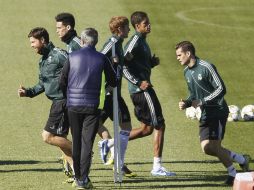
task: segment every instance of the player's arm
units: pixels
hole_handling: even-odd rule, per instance
[[[185,100],[181,99],[181,101],[179,103],[179,109],[182,110],[183,110],[194,105],[192,105],[193,103],[194,100],[195,102],[195,98],[189,86],[188,87],[189,95]]]
[[[160,64],[160,60],[159,57],[158,57],[154,54],[151,58],[151,66],[152,68]]]
[[[69,59],[67,59],[65,64],[64,65],[62,70],[61,73],[59,80],[59,84],[60,88],[62,91],[64,96],[67,97],[67,92],[68,80],[68,76],[70,68],[70,66]]]
[[[110,60],[109,60],[107,56],[105,56],[105,60],[104,69],[105,79],[108,84],[112,87],[116,87],[117,83],[117,79],[115,69],[114,69],[112,64]]]
[[[131,83],[137,86],[142,90],[146,90],[149,86],[152,86],[147,82],[149,81],[142,81],[137,77],[130,71],[129,66],[131,66],[131,64],[134,68],[135,66],[133,62],[134,56],[136,52],[136,50],[138,46],[138,38],[134,37],[125,47],[124,58],[123,75],[125,79],[126,79]]]
[[[21,85],[20,84],[20,88],[18,90],[18,95],[21,97],[28,97],[32,98],[44,92],[45,91],[43,83],[41,79],[40,78],[38,84],[34,85],[36,86],[30,88],[26,88]]]
[[[214,65],[207,65],[207,78],[209,83],[213,86],[214,90],[213,92],[212,92],[207,96],[201,99],[202,105],[205,105],[214,104],[214,102],[222,97],[226,94],[226,88],[223,81],[217,71]]]

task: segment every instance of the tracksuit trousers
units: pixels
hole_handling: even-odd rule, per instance
[[[75,178],[80,180],[84,180],[88,177],[90,169],[92,156],[92,150],[95,137],[98,130],[99,124],[99,112],[96,108],[96,110],[85,109],[85,108],[81,109],[77,109],[73,108],[74,109],[68,109],[68,115],[71,128],[72,138],[72,148],[73,146],[72,154],[75,176]]]

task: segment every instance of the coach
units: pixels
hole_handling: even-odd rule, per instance
[[[82,49],[76,51],[71,53],[68,60],[63,69],[60,81],[60,85],[63,91],[67,93],[67,100],[68,114],[70,122],[73,141],[73,151],[72,155],[74,163],[75,180],[73,185],[79,188],[92,188],[92,184],[88,176],[91,163],[91,158],[92,148],[99,124],[99,113],[98,108],[99,104],[101,87],[105,86],[101,84],[102,78],[102,74],[104,71],[106,80],[111,86],[116,87],[116,76],[110,61],[106,56],[96,51],[95,46],[98,41],[98,32],[92,28],[86,28],[81,34],[81,41]]]

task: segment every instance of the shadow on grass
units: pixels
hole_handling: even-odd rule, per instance
[[[59,172],[63,170],[61,169],[49,168],[43,169],[40,168],[36,169],[21,169],[5,170],[0,170],[0,173],[4,173],[17,172]]]
[[[28,160],[0,160],[0,166],[14,166],[31,165],[40,164],[47,163],[45,164],[56,163],[60,163],[57,161],[46,161]],[[54,169],[50,168],[42,169],[41,168],[35,169],[25,169],[21,168],[23,169],[12,169],[6,170],[4,169],[0,169],[0,173],[17,172],[27,172],[31,171],[40,172],[55,172],[62,171],[62,169]]]
[[[45,161],[29,160],[0,160],[0,165],[30,165],[34,164],[47,163],[60,163],[57,161]]]
[[[163,161],[163,163],[178,164],[217,164],[221,162],[217,160],[190,160],[186,161],[185,160],[181,161]],[[145,162],[139,161],[141,162],[128,162],[128,165],[140,165],[140,164],[144,165],[149,164],[153,164],[153,162]]]
[[[131,179],[124,178],[126,179],[124,179],[121,187],[116,185],[112,187],[112,181],[101,181],[93,182],[95,186],[102,184],[106,184],[106,188],[104,185],[103,189],[157,189],[174,188],[181,189],[179,188],[196,187],[220,187],[224,186],[223,181],[225,180],[226,176],[227,175],[212,175],[213,172],[209,172],[205,175],[201,172],[195,172],[198,174],[194,175],[190,175],[186,176],[182,175],[171,177],[146,177],[142,178],[138,177]]]

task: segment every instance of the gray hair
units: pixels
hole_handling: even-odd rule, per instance
[[[97,45],[98,39],[98,32],[93,28],[87,28],[81,32],[81,40],[83,44],[83,45],[87,46],[88,45],[95,47],[96,43]]]

